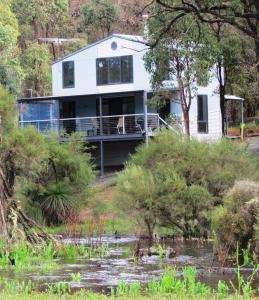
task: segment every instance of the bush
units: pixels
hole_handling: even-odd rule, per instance
[[[258,160],[250,155],[246,148],[241,145],[225,140],[217,143],[200,142],[194,139],[182,138],[168,130],[162,130],[154,139],[150,140],[149,146],[140,146],[127,164],[126,169],[119,178],[117,192],[118,205],[128,214],[137,215],[137,219],[144,221],[147,213],[156,225],[168,226],[181,231],[186,236],[207,236],[210,232],[210,220],[213,207],[222,203],[224,194],[237,181],[245,178],[258,179]]]
[[[66,141],[61,143],[58,137],[54,135],[44,141],[46,147],[43,151],[47,152],[42,156],[41,165],[38,169],[32,168],[34,171],[34,177],[20,177],[20,184],[18,188],[18,193],[25,201],[25,208],[30,217],[34,219],[41,219],[37,209],[40,207],[44,219],[48,225],[55,225],[68,222],[72,222],[77,219],[80,208],[87,204],[87,199],[91,190],[89,185],[94,178],[94,173],[90,159],[91,158],[87,151],[86,145],[82,142],[80,136],[76,135],[66,136]],[[39,156],[43,153],[39,151]],[[35,129],[29,129],[33,131]]]
[[[223,248],[228,248],[230,253],[236,252],[237,243],[239,243],[240,248],[247,249],[250,242],[252,247],[250,250],[256,247],[257,234],[256,227],[258,226],[259,206],[259,186],[258,182],[246,181],[238,181],[228,192],[224,198],[224,202],[223,205],[215,209],[212,215],[212,226],[215,231],[218,250],[219,252]]]

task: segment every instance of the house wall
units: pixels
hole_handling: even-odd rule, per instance
[[[212,75],[212,77],[209,83],[206,87],[199,86],[198,89],[197,94],[202,95],[208,95],[208,133],[198,133],[197,118],[198,118],[197,97],[194,98],[190,109],[190,132],[191,136],[198,138],[200,140],[219,140],[222,136],[221,112],[220,107],[220,101],[218,89],[218,83],[216,75]],[[216,74],[216,70],[213,71],[212,74]]]
[[[191,136],[200,140],[219,140],[222,136],[222,131],[221,116],[220,103],[218,91],[218,82],[216,76],[216,70],[211,70],[211,78],[207,86],[199,86],[198,85],[196,95],[192,101],[189,113],[190,123],[190,134]],[[197,96],[200,95],[208,95],[208,133],[198,133],[198,117]],[[175,93],[174,98],[171,102],[171,113],[176,114],[181,120],[184,128],[182,110],[179,101],[177,101],[177,96]]]
[[[148,47],[143,44],[113,36],[87,49],[78,52],[52,65],[52,88],[54,96],[81,95],[89,94],[112,93],[142,90],[150,90],[150,75],[145,69],[143,62],[143,57]],[[117,56],[124,56],[127,55],[133,55],[133,83],[97,86],[96,77],[96,59],[99,58]],[[63,88],[62,73],[62,62],[74,60],[75,76],[75,84],[74,88]],[[118,46],[116,50],[111,50],[111,44],[113,41],[117,42]]]

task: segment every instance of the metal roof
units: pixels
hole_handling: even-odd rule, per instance
[[[246,99],[233,95],[225,95],[224,97],[226,101],[231,100],[239,101],[243,101]]]

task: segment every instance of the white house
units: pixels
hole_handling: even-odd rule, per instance
[[[138,143],[154,135],[161,124],[165,124],[164,118],[172,112],[181,116],[180,106],[176,98],[177,84],[171,84],[174,88],[172,99],[168,102],[166,106],[158,111],[148,107],[146,99],[152,96],[152,88],[150,84],[150,74],[146,71],[143,58],[148,49],[141,36],[114,34],[91,45],[85,47],[56,61],[52,65],[52,96],[20,99],[20,120],[21,126],[33,125],[42,131],[48,129],[57,131],[64,130],[70,133],[76,131],[82,132],[88,141],[95,144],[99,154],[99,162],[102,167],[120,164],[126,159],[129,152],[133,150]],[[207,86],[197,87],[197,97],[193,99],[190,111],[190,128],[191,136],[201,139],[217,139],[221,137],[221,124],[220,101],[217,93],[218,83],[215,75]]]

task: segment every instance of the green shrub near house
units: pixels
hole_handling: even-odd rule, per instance
[[[78,215],[81,208],[87,206],[87,201],[91,191],[90,184],[94,178],[94,173],[90,155],[87,151],[87,147],[78,134],[75,134],[70,136],[66,136],[66,141],[62,143],[57,135],[52,135],[45,139],[45,145],[47,154],[45,160],[42,161],[42,167],[33,178],[20,178],[23,183],[18,186],[17,193],[24,201],[25,210],[30,217],[41,223],[45,223],[48,225],[58,225],[66,223],[73,223],[78,221]]]
[[[141,225],[147,229],[148,234],[152,237],[155,227],[169,227],[177,233],[186,237],[212,236],[211,223],[211,215],[215,208],[220,205],[224,206],[223,199],[226,192],[233,186],[236,181],[245,179],[258,180],[259,176],[258,160],[250,154],[245,146],[222,139],[219,143],[200,142],[194,139],[182,138],[168,130],[162,130],[155,138],[151,140],[148,147],[143,146],[139,147],[128,163],[126,168],[119,178],[116,196],[118,205],[127,215],[131,214],[133,218],[137,219]]]
[[[215,232],[217,250],[220,254],[224,254],[224,249],[226,249],[230,252],[235,252],[237,249],[237,245],[242,249],[246,249],[250,246],[249,250],[256,249],[256,241],[258,241],[259,209],[259,183],[251,181],[245,180],[236,182],[232,188],[225,194],[223,205],[220,206],[214,209],[212,215],[212,227]]]

